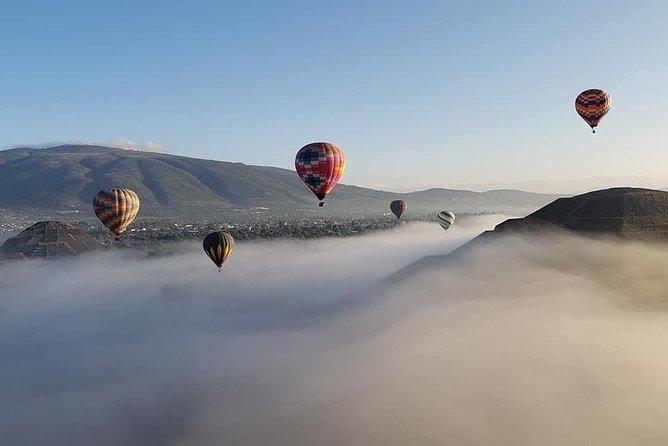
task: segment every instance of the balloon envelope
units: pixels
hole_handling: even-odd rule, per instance
[[[440,226],[445,230],[449,229],[452,224],[453,224],[455,220],[455,216],[454,213],[447,211],[442,211],[437,214],[437,220]]]
[[[598,89],[589,89],[579,94],[575,101],[575,107],[577,112],[587,123],[593,130],[608,112],[610,110],[612,102],[610,96],[605,91]]]
[[[219,270],[227,260],[232,253],[235,245],[232,235],[226,232],[220,231],[219,231],[208,234],[203,241],[203,248],[208,257],[215,263]]]
[[[345,171],[345,157],[342,150],[334,144],[325,142],[318,142],[309,144],[301,148],[296,156],[295,163],[295,167],[298,174],[302,180],[316,196],[321,202],[334,187]]]
[[[407,208],[407,202],[404,200],[395,200],[390,203],[390,209],[393,214],[394,214],[399,220]]]
[[[98,219],[110,230],[117,240],[120,239],[120,236],[132,222],[138,214],[140,206],[140,202],[139,198],[135,192],[129,189],[112,188],[98,192],[93,200],[93,209]]]

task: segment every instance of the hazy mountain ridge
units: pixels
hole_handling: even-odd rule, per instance
[[[287,169],[191,158],[168,154],[127,150],[97,146],[77,145],[64,145],[45,149],[18,148],[0,151],[0,208],[25,207],[51,209],[87,209],[94,195],[98,190],[110,187],[129,187],[140,195],[144,213],[180,210],[186,213],[209,213],[236,208],[264,207],[292,212],[313,210],[317,201],[294,172]],[[403,194],[347,185],[339,184],[327,199],[330,204],[326,212],[387,212],[388,201],[397,198],[409,199],[409,211],[426,212],[445,207],[457,212],[502,211],[524,212],[535,209],[555,199],[555,195],[538,194],[512,190],[498,190],[479,193],[465,190],[433,189]]]

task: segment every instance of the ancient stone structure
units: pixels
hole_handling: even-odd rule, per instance
[[[56,258],[70,255],[74,255],[105,247],[102,243],[85,232],[67,223],[58,221],[45,221],[34,224],[16,236],[9,239],[0,247],[0,254],[4,254],[4,257],[21,255],[30,258]]]

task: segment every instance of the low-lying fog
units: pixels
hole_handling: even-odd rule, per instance
[[[375,282],[425,255],[445,253],[503,219],[499,215],[460,220],[447,234],[436,224],[414,223],[392,231],[357,238],[240,243],[220,274],[196,244],[183,244],[183,254],[165,258],[138,259],[121,252],[109,252],[62,261],[21,262],[0,266],[0,444],[15,445],[422,445],[602,445],[665,444],[668,440],[668,316],[663,310],[668,300],[668,250],[664,247],[557,236],[534,240],[505,239],[476,250],[461,263],[425,271],[378,293]]]

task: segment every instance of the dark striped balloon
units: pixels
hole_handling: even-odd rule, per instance
[[[98,219],[110,230],[118,241],[121,235],[133,221],[139,212],[140,204],[139,198],[135,192],[129,189],[112,188],[98,192],[93,200],[93,209]]]
[[[330,193],[345,171],[345,157],[343,151],[334,144],[326,142],[319,142],[309,144],[301,148],[296,156],[295,163],[295,167],[298,174],[302,180],[316,196],[321,201],[320,206],[324,206],[324,199]]]
[[[407,204],[405,200],[395,200],[390,203],[390,209],[393,214],[394,214],[399,220],[407,208]]]
[[[455,214],[451,212],[447,211],[442,211],[437,214],[437,220],[439,224],[444,230],[448,230],[455,220]]]
[[[212,260],[219,270],[219,271],[232,253],[234,249],[235,243],[231,234],[223,231],[219,231],[208,234],[203,241],[203,248],[208,257]]]
[[[610,96],[605,91],[598,89],[589,89],[579,94],[575,101],[575,107],[577,112],[587,123],[595,134],[595,128],[609,111],[612,103]]]

